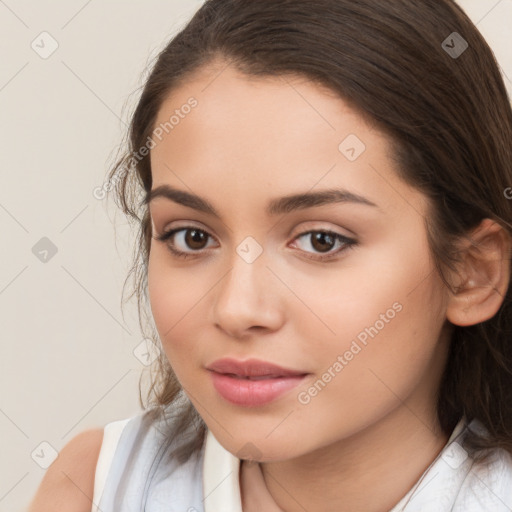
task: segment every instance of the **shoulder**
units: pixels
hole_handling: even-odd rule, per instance
[[[489,450],[486,457],[480,461],[473,461],[463,484],[463,490],[460,494],[461,504],[466,508],[463,510],[474,510],[468,504],[477,504],[484,510],[493,510],[497,512],[512,510],[512,453],[501,447],[496,447]],[[486,432],[479,426],[479,432]]]
[[[103,440],[103,428],[94,428],[80,433],[70,440],[60,451],[58,456],[48,469],[30,505],[29,512],[49,512],[58,509],[68,512],[87,512],[91,510],[94,487],[95,471]]]
[[[494,448],[483,462],[478,462],[474,464],[469,475],[469,479],[473,487],[480,487],[495,490],[500,496],[502,489],[510,494],[507,498],[507,502],[512,500],[512,456],[509,452],[502,448]]]

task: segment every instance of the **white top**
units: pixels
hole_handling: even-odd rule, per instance
[[[209,429],[204,447],[182,465],[172,458],[165,459],[166,450],[165,445],[166,427],[160,422],[144,422],[145,414],[141,413],[130,418],[110,423],[105,426],[104,437],[96,469],[92,512],[142,512],[242,512],[239,478],[240,460],[222,447]],[[473,420],[468,427],[462,418],[456,426],[445,447],[417,482],[390,512],[512,512],[512,457],[504,450],[496,449],[487,463],[476,464],[464,449],[464,435],[469,428],[485,432],[484,428],[477,420]]]
[[[94,490],[92,512],[103,512],[98,509],[97,504],[102,494],[109,469],[120,437],[124,427],[130,420],[130,417],[129,419],[120,420],[109,423],[104,427],[103,439],[95,472]]]

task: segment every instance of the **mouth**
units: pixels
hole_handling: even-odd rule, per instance
[[[258,379],[266,379],[299,376],[307,374],[306,372],[299,370],[285,368],[270,362],[256,359],[252,359],[241,361],[230,358],[223,358],[215,361],[205,368],[217,373],[231,376],[235,378]]]
[[[273,379],[277,379],[291,377],[297,377],[304,376],[307,374],[288,375],[290,376],[282,375],[274,375],[252,376],[245,376],[234,374],[226,373],[222,373],[219,375],[226,375],[226,376],[242,380],[247,380],[256,381]]]
[[[272,376],[260,377],[242,377],[231,374],[222,374],[214,372],[210,372],[214,388],[221,397],[228,402],[234,405],[244,407],[260,407],[274,401],[281,396],[285,397],[286,393],[299,385],[309,374],[277,377]]]

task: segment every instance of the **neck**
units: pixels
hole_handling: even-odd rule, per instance
[[[266,487],[276,506],[286,512],[302,512],[306,510],[322,512],[364,510],[368,512],[387,512],[403,498],[437,457],[449,439],[435,422],[421,420],[403,404],[385,418],[352,436],[294,459],[261,464],[261,470]]]

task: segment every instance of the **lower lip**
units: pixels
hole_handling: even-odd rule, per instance
[[[306,375],[292,376],[257,380],[243,379],[211,371],[214,387],[223,398],[236,405],[251,407],[260,406],[269,403],[284,393],[294,388],[303,381]]]

